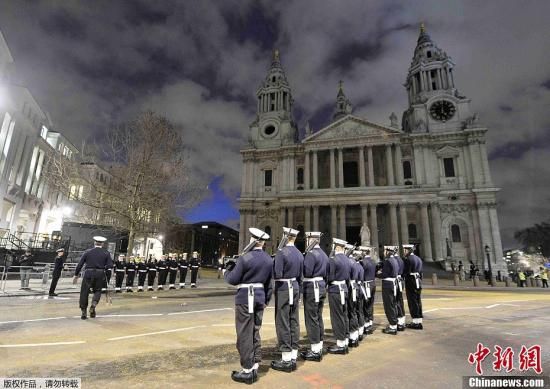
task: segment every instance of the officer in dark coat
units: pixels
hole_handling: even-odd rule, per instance
[[[52,275],[52,279],[49,291],[49,296],[51,297],[58,296],[55,292],[56,287],[59,279],[62,273],[63,268],[65,259],[65,252],[63,248],[56,250],[57,254],[54,263],[54,267]]]
[[[187,257],[188,253],[183,253],[181,259],[180,259],[178,264],[180,273],[179,285],[180,289],[181,289],[185,288],[186,284],[186,276],[188,269],[189,264],[188,263]]]
[[[133,292],[133,288],[134,280],[136,272],[136,267],[135,260],[133,256],[129,257],[129,261],[126,265],[126,292]]]
[[[357,278],[358,280],[358,272],[355,266],[355,261],[351,256],[354,249],[354,245],[348,244],[345,247],[345,252],[350,264],[350,278],[348,282],[348,310],[349,326],[347,332],[347,339],[346,341],[349,347],[358,347],[358,319],[357,315],[358,291]]]
[[[165,285],[168,272],[166,260],[166,256],[162,255],[160,260],[158,261],[157,265],[158,277],[157,290],[163,290],[164,286]]]
[[[196,250],[192,253],[192,257],[190,262],[191,276],[191,288],[196,288],[197,286],[197,281],[198,273],[201,262],[201,261]]]
[[[395,335],[397,334],[397,326],[398,322],[397,315],[397,303],[396,299],[397,293],[397,285],[398,265],[394,255],[397,249],[393,246],[385,246],[385,257],[382,268],[377,275],[378,277],[382,279],[382,293],[384,310],[389,323],[387,327],[382,330],[383,333]]]
[[[157,267],[156,260],[152,261],[154,260],[149,259],[147,263],[147,268],[148,272],[147,275],[148,291],[153,291],[154,282],[157,274]]]
[[[364,278],[364,270],[360,262],[362,259],[363,255],[361,250],[357,249],[353,253],[354,264],[353,265],[355,270],[354,273],[356,274],[357,296],[356,313],[358,325],[358,341],[362,341],[363,339],[365,321],[364,310],[363,306],[366,302],[366,293],[363,282]],[[350,343],[351,345],[351,338]]]
[[[148,268],[147,266],[141,257],[138,257],[137,262],[138,283],[138,292],[143,292],[144,288],[145,280],[148,272]]]
[[[252,236],[249,244],[235,263],[228,264],[223,271],[225,281],[232,285],[237,285],[238,289],[235,299],[235,320],[237,336],[237,347],[240,357],[241,370],[232,372],[231,378],[235,381],[250,384],[258,380],[257,370],[261,361],[261,344],[260,331],[262,323],[264,309],[269,303],[272,292],[272,258],[263,251],[263,246],[269,238],[268,234],[256,228],[248,228]]]
[[[403,296],[404,288],[404,282],[403,277],[404,269],[405,265],[403,260],[396,251],[394,257],[398,265],[397,284],[396,297],[398,313],[398,320],[397,331],[405,331],[405,313]]]
[[[121,290],[126,270],[125,254],[119,254],[117,259],[114,261],[115,283],[115,293],[121,293]]]
[[[319,362],[322,361],[324,332],[323,311],[324,303],[326,295],[326,283],[328,263],[328,257],[319,245],[321,232],[306,232],[307,244],[307,249],[304,260],[302,286],[303,293],[304,315],[307,333],[311,348],[301,353],[302,358],[306,360]]]
[[[345,254],[344,250],[347,242],[344,240],[333,238],[333,243],[334,257],[329,259],[328,276],[328,296],[330,311],[331,322],[334,336],[336,339],[336,345],[328,348],[328,352],[334,354],[348,354],[348,349],[347,330],[349,327],[349,321],[347,307],[348,290],[347,285],[349,281],[351,272],[351,267],[349,258]]]
[[[169,289],[176,289],[175,284],[178,270],[178,266],[179,266],[176,258],[176,254],[170,254],[169,257],[168,264],[167,262],[169,273]]]
[[[76,284],[81,271],[84,265],[86,266],[82,280],[80,296],[81,319],[87,319],[87,310],[89,292],[92,288],[93,294],[90,310],[90,317],[93,318],[97,315],[95,309],[101,298],[101,290],[105,277],[105,270],[113,267],[113,262],[110,253],[102,247],[107,238],[99,236],[94,236],[94,248],[86,251],[82,256],[75,270],[75,275],[72,282]]]
[[[406,324],[406,327],[411,329],[422,330],[423,326],[422,322],[423,318],[421,297],[422,285],[422,273],[423,267],[422,260],[414,254],[414,245],[403,245],[405,253],[405,267],[404,274],[409,311],[412,318],[412,323]]]
[[[363,285],[367,299],[363,306],[364,315],[365,319],[364,334],[372,334],[373,330],[373,312],[376,289],[375,279],[376,275],[376,262],[370,257],[371,248],[367,246],[360,246],[359,248],[363,253],[364,257],[360,262],[364,270]]]
[[[298,306],[303,264],[303,254],[296,248],[294,244],[299,231],[288,227],[283,227],[283,236],[277,253],[273,262],[273,275],[275,283],[274,289],[275,299],[275,324],[278,341],[278,347],[282,354],[281,360],[271,361],[271,367],[275,370],[290,372],[296,369],[296,363],[298,352],[298,344],[300,336],[299,319],[299,310]]]

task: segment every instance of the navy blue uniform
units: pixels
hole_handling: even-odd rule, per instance
[[[397,307],[396,294],[397,284],[396,286],[398,271],[398,265],[396,260],[393,256],[384,260],[382,270],[380,276],[382,280],[382,291],[384,310],[389,323],[392,328],[397,325]]]
[[[372,258],[367,255],[361,260],[361,264],[364,270],[364,277],[363,279],[365,290],[370,289],[370,296],[364,304],[363,308],[365,319],[367,326],[372,325],[373,317],[373,312],[376,289],[375,279],[376,273],[376,264]]]
[[[136,270],[136,265],[134,261],[131,261],[126,264],[126,290],[128,291],[132,291],[132,287],[133,287]]]
[[[147,276],[148,290],[153,290],[153,287],[157,272],[157,267],[156,260],[154,261],[150,261],[147,263],[147,267],[148,271]]]
[[[363,332],[362,328],[364,327],[365,323],[364,308],[364,304],[366,304],[366,299],[363,293],[364,289],[363,279],[364,281],[364,270],[360,262],[355,262],[354,266],[357,270],[357,317],[359,333],[362,334]]]
[[[187,259],[186,259],[181,258],[178,264],[180,273],[180,277],[179,284],[180,288],[181,288],[185,287],[186,281],[186,276],[188,269],[188,263]]]
[[[409,311],[413,319],[422,319],[423,316],[422,311],[421,295],[422,285],[421,283],[423,266],[422,261],[418,256],[411,254],[405,260],[404,274]]]
[[[158,281],[157,285],[158,289],[163,289],[164,285],[165,285],[168,273],[167,263],[162,259],[158,261],[157,265],[158,277]]]
[[[75,276],[79,275],[84,265],[86,266],[82,280],[80,295],[80,307],[82,310],[86,310],[88,305],[88,298],[90,287],[93,291],[92,304],[95,308],[99,301],[101,296],[101,290],[105,277],[105,270],[113,267],[113,262],[110,253],[106,250],[100,247],[94,247],[83,254],[75,270]]]
[[[274,259],[273,268],[273,275],[275,282],[275,324],[279,347],[280,352],[290,352],[293,350],[298,350],[298,344],[300,335],[299,322],[299,313],[298,304],[303,266],[304,259],[302,254],[294,245],[288,245],[278,251]],[[289,291],[289,285],[293,288]]]
[[[52,279],[49,291],[49,295],[54,295],[57,284],[62,272],[65,259],[65,258],[64,254],[63,256],[56,256],[54,264],[54,267],[52,275]]]
[[[261,345],[260,330],[262,322],[264,309],[269,303],[272,292],[272,258],[261,249],[251,251],[238,259],[235,266],[232,270],[225,271],[224,278],[230,285],[240,285],[235,298],[235,318],[237,337],[237,348],[239,352],[241,366],[246,369],[251,369],[255,363],[261,363]],[[253,293],[253,313],[249,313],[249,293]]]
[[[324,251],[318,247],[315,247],[306,254],[303,264],[303,281],[302,285],[303,295],[305,323],[309,340],[311,344],[317,344],[324,340],[324,324],[322,315],[326,293],[326,283],[328,264],[328,258]]]
[[[398,313],[398,319],[400,325],[404,325],[405,315],[403,295],[404,282],[403,277],[404,269],[405,265],[403,260],[399,255],[395,255],[394,257],[397,263],[398,267],[398,273],[397,275],[398,281],[396,293],[397,293],[396,297]]]
[[[171,289],[175,289],[175,285],[178,268],[178,264],[177,259],[173,258],[168,261],[169,273],[169,288]]]
[[[115,281],[115,290],[116,292],[120,292],[124,278],[125,273],[126,263],[118,259],[114,261]]]
[[[349,257],[350,267],[350,278],[348,284],[348,315],[349,321],[348,336],[358,330],[358,317],[357,313],[358,309],[358,300],[361,296],[359,295],[360,291],[358,288],[357,282],[359,279],[359,271],[355,261]],[[355,336],[351,337],[355,339]]]
[[[349,326],[349,321],[346,301],[348,292],[347,287],[347,282],[349,282],[351,271],[351,266],[349,258],[342,253],[338,253],[334,258],[329,260],[328,275],[328,295],[330,307],[330,314],[333,332],[336,339],[343,342],[346,338],[346,333]]]
[[[137,264],[138,282],[138,291],[142,291],[144,285],[148,270],[147,266],[144,262],[140,262]]]
[[[191,258],[190,262],[191,276],[191,287],[194,288],[196,287],[197,280],[199,268],[201,263],[199,258]]]

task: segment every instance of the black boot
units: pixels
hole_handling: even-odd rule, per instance
[[[381,331],[386,334],[397,335],[397,329],[393,329],[388,326],[388,327],[385,328]]]
[[[96,316],[95,305],[92,305],[90,308],[90,318],[95,318]]]
[[[398,324],[397,327],[397,331],[401,331],[399,332],[405,331],[405,326],[403,325]]]
[[[286,372],[290,372],[289,373],[293,371],[293,366],[292,361],[287,361],[280,360],[276,361],[272,361],[271,364],[271,368],[275,370]]]
[[[364,339],[364,335],[362,334],[360,334],[358,338],[359,341],[362,341]]]
[[[341,347],[336,345],[328,348],[328,353],[333,354],[346,354],[350,351],[347,350],[347,347]]]
[[[292,359],[291,361],[292,367],[292,371],[298,370],[297,369],[297,361],[296,359]]]
[[[371,326],[368,326],[365,330],[364,334],[368,334],[367,335],[375,333],[374,332],[374,328],[371,324]]]
[[[321,362],[322,358],[322,354],[320,353],[316,353],[311,350],[306,350],[308,351],[302,352],[300,353],[302,358],[305,360],[310,361]]]
[[[81,318],[82,320],[86,320],[87,318],[87,313],[86,309],[81,309]]]
[[[419,330],[423,330],[423,326],[422,323],[407,323],[406,326],[407,328],[412,329]]]
[[[247,373],[242,370],[240,371],[233,371],[231,375],[231,377],[234,381],[247,384],[251,384],[257,381],[258,380],[257,371],[253,370],[249,373]]]
[[[359,341],[357,340],[352,340],[350,339],[349,343],[349,347],[350,347],[354,348],[359,346]]]

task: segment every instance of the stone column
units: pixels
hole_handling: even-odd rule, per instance
[[[286,208],[282,206],[280,208],[280,217],[279,219],[281,227],[286,226]]]
[[[339,216],[340,225],[338,238],[346,240],[346,205],[340,205]]]
[[[386,165],[387,181],[387,185],[389,186],[393,186],[394,184],[393,164],[392,161],[392,149],[391,151],[392,146],[390,145],[386,145]]]
[[[476,187],[482,184],[483,180],[483,170],[482,172],[483,167],[480,158],[479,153],[479,149],[476,145],[477,141],[471,140],[468,142],[468,146],[470,157],[470,161],[472,169],[474,181],[474,186]]]
[[[314,231],[319,231],[319,206],[313,206],[313,227]]]
[[[318,159],[317,150],[314,150],[313,153],[313,189],[318,189]]]
[[[401,231],[401,243],[404,244],[409,244],[408,227],[407,210],[405,205],[400,203],[399,208],[400,223]]]
[[[444,259],[443,256],[441,228],[441,218],[440,211],[438,203],[432,203],[431,206],[432,225],[434,241],[433,243],[435,255],[435,261],[441,261]]]
[[[288,207],[288,219],[287,226],[293,228],[294,228],[294,208],[292,207]]]
[[[396,179],[396,184],[400,186],[404,185],[403,169],[402,158],[402,154],[401,147],[398,143],[395,147],[395,157]]]
[[[506,270],[506,266],[504,266],[503,259],[503,255],[501,239],[499,228],[499,224],[496,209],[496,204],[489,207],[489,217],[491,226],[491,230],[493,239],[493,255],[492,261],[493,269],[497,269],[502,271]],[[494,271],[493,275],[497,275],[496,270]]]
[[[431,239],[430,232],[428,214],[427,203],[421,203],[420,205],[422,236],[421,242],[422,246],[422,251],[423,259],[428,262],[433,262],[432,251]]]
[[[339,187],[342,188],[344,187],[343,166],[343,150],[342,148],[338,148],[338,161]]]
[[[369,204],[370,218],[371,241],[371,244],[373,247],[377,256],[378,258],[379,256],[378,250],[379,248],[378,234],[377,213],[377,204]]]
[[[240,210],[239,234],[239,252],[241,252],[245,245],[244,243],[246,238],[246,228],[245,215],[244,210]]]
[[[337,227],[337,206],[335,205],[331,205],[331,235],[332,237],[336,237],[338,236]]]
[[[369,186],[373,186],[375,185],[374,178],[373,157],[373,150],[372,146],[368,146],[367,149],[367,154],[368,162],[367,160],[368,166],[368,184]]]
[[[486,148],[486,144],[480,142],[479,145],[480,153],[480,157],[482,162],[484,177],[484,183],[487,185],[492,185],[490,171],[488,160],[488,157]]]
[[[311,231],[311,207],[308,205],[306,205],[304,214],[305,216],[305,220],[304,227],[305,231]]]
[[[369,225],[368,220],[368,207],[366,204],[362,204],[361,207],[361,222],[362,226],[366,224],[367,226]]]
[[[365,165],[364,150],[364,146],[362,146],[358,148],[359,156],[359,183],[360,187],[364,187],[365,185]]]
[[[245,195],[247,191],[247,180],[249,176],[248,171],[248,163],[249,162],[245,161],[243,163],[243,172],[242,179],[241,192],[241,196]]]
[[[396,204],[394,203],[389,203],[390,224],[391,232],[391,244],[394,245],[398,245],[399,243],[398,232],[397,217],[397,213]]]
[[[310,166],[309,151],[305,151],[304,171],[304,189],[308,191],[311,187],[310,186]]]
[[[335,171],[335,160],[334,149],[330,149],[330,186],[333,190],[336,186]]]

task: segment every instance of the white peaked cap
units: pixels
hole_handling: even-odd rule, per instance
[[[268,234],[261,230],[257,228],[251,227],[249,230],[250,234],[254,237],[261,240],[267,240],[271,237]]]
[[[367,246],[359,246],[358,248],[359,250],[364,251],[371,250],[371,247]]]
[[[414,250],[415,245],[411,244],[404,244],[402,245],[403,249],[407,249]]]
[[[362,253],[362,251],[360,250],[354,250],[353,253],[355,255],[361,255]]]
[[[334,245],[345,247],[347,243],[347,241],[341,239],[335,238],[333,238],[333,244],[336,244]]]
[[[289,227],[283,227],[283,229],[284,233],[290,236],[297,236],[299,233],[299,231],[291,228]]]
[[[354,248],[355,246],[351,244],[347,243],[346,242],[345,248],[348,249]]]
[[[311,231],[307,232],[306,231],[305,236],[308,238],[319,238],[321,236],[321,232]]]
[[[384,250],[386,251],[390,251],[395,252],[397,251],[397,247],[395,246],[384,246]]]
[[[100,236],[94,236],[93,239],[96,242],[102,242],[100,243],[107,241],[107,238]]]

